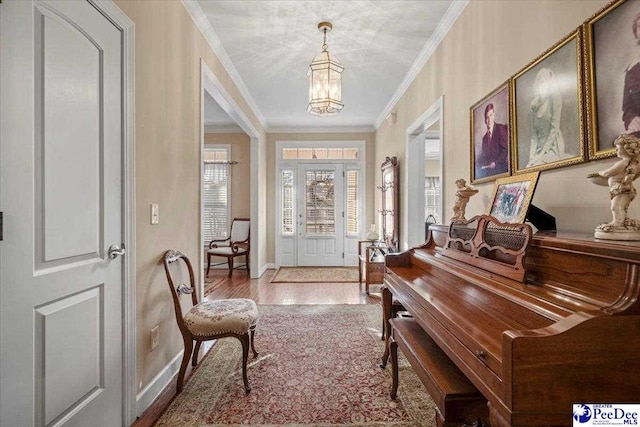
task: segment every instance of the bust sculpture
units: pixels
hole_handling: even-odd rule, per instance
[[[640,221],[628,218],[628,209],[631,202],[636,197],[636,190],[632,182],[640,176],[640,138],[633,134],[622,134],[613,142],[617,150],[616,155],[621,159],[608,169],[587,175],[592,182],[598,185],[609,186],[611,202],[610,207],[613,217],[611,222],[599,225],[595,230],[594,237],[599,239],[614,240],[640,240]]]
[[[453,209],[454,215],[451,219],[451,221],[465,221],[465,212],[466,206],[470,198],[478,192],[478,190],[466,185],[466,181],[463,179],[459,179],[455,181],[457,187],[456,196],[456,200]]]

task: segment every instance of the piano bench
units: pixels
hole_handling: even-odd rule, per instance
[[[462,422],[479,419],[488,419],[488,412],[487,401],[483,396],[413,318],[395,318],[390,320],[391,330],[390,344],[393,382],[390,398],[395,399],[397,395],[398,383],[398,361],[397,348],[399,347],[422,382],[436,405],[436,423],[438,427],[449,427],[458,426]]]

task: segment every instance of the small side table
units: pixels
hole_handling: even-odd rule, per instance
[[[377,241],[364,240],[366,241],[359,241],[358,249],[359,263],[359,276],[360,290],[362,293],[362,284],[364,279],[366,296],[369,295],[369,284],[382,284],[384,277],[384,270],[385,266],[384,259],[388,249]],[[364,244],[367,244],[364,253],[362,250]]]

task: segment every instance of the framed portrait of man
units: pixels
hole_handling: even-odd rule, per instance
[[[510,95],[509,84],[506,82],[471,107],[470,112],[471,154],[471,182],[475,183],[489,181],[501,177],[510,175],[511,171],[510,140],[511,136],[510,125]]]
[[[582,68],[582,38],[580,27],[537,58],[514,76],[512,84],[513,120],[513,153],[514,173],[529,172],[559,167],[584,162],[586,158],[585,151],[583,93],[584,86]]]
[[[607,5],[584,24],[587,65],[589,120],[590,127],[588,155],[590,159],[597,159],[616,155],[613,142],[618,135],[640,131],[640,0],[616,0]]]

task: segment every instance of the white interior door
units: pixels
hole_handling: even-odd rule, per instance
[[[344,227],[343,164],[298,164],[297,171],[297,255],[297,266],[344,266]]]
[[[17,1],[1,3],[0,90],[0,205],[4,215],[4,241],[0,242],[0,376],[0,426],[122,426],[122,293],[123,257],[109,258],[109,246],[122,243],[122,33],[87,1],[46,1]]]

